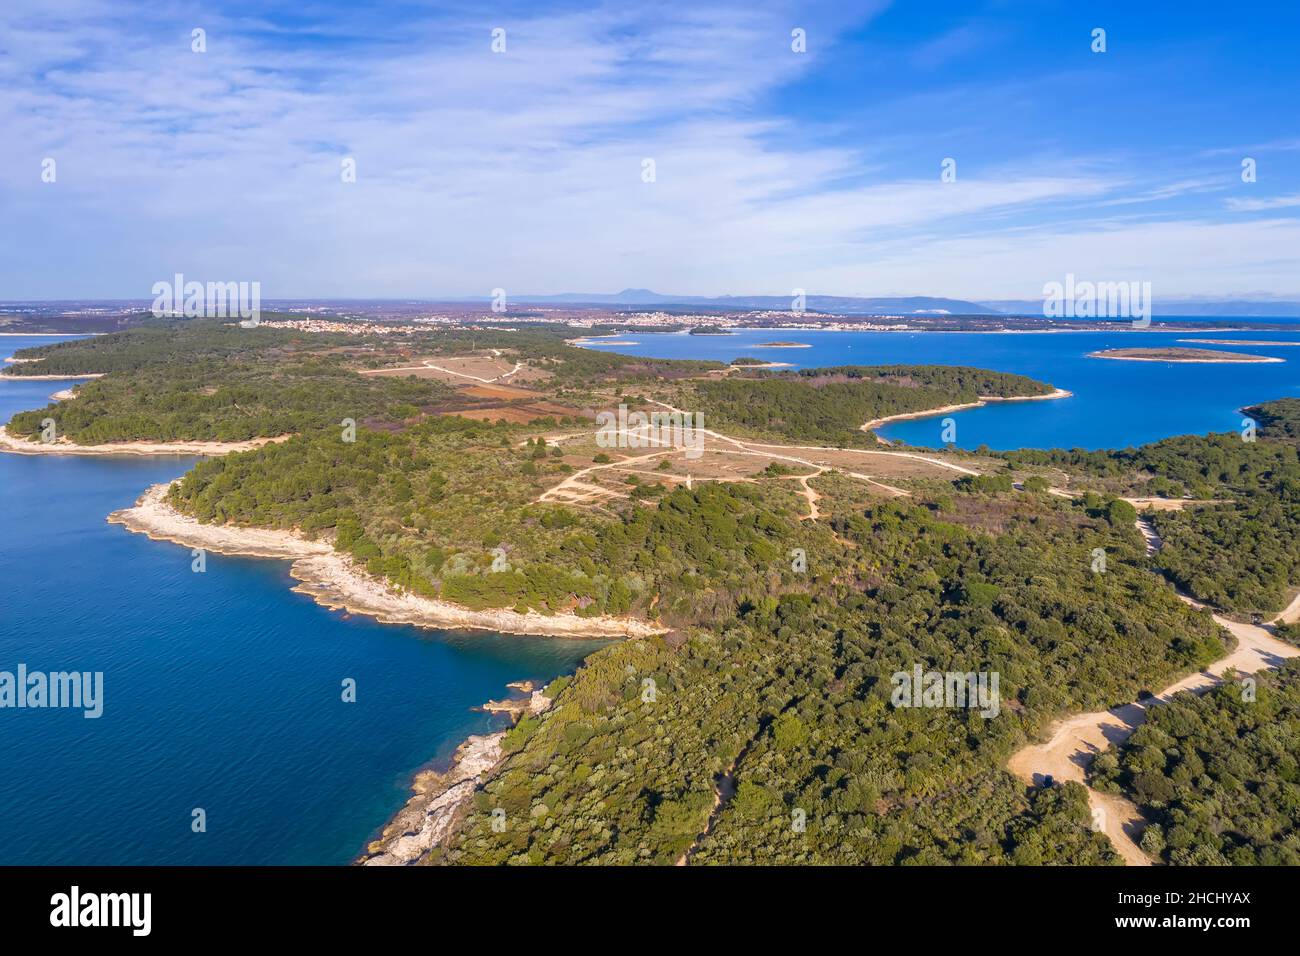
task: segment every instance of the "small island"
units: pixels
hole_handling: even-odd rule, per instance
[[[730,335],[734,334],[731,330],[717,325],[702,325],[690,329],[688,334],[693,335]]]
[[[1173,347],[1162,348],[1129,348],[1107,349],[1089,353],[1089,357],[1118,360],[1160,362],[1193,363],[1273,363],[1285,361],[1281,358],[1208,349]]]
[[[805,343],[781,341],[761,343],[754,346],[756,348],[811,348],[810,344]]]

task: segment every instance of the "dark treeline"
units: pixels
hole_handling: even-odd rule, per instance
[[[65,375],[132,372],[151,366],[173,366],[184,361],[225,360],[234,357],[273,359],[295,350],[309,339],[303,333],[262,327],[245,328],[232,321],[196,320],[186,321],[154,321],[125,331],[22,349],[14,357],[38,361],[18,363],[3,370],[6,375]],[[356,340],[348,336],[321,335],[309,337],[313,348],[354,344]],[[294,317],[267,314],[266,319]]]
[[[859,380],[917,388],[932,388],[970,399],[981,397],[1026,397],[1051,393],[1051,387],[1026,376],[972,367],[940,365],[884,365],[880,366],[844,366],[801,369],[793,374],[805,379],[819,381],[832,381],[838,379]]]

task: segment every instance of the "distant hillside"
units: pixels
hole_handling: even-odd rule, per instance
[[[1157,295],[1153,299],[1152,314],[1157,316],[1218,317],[1300,317],[1300,300],[1262,299],[1186,300],[1162,298]],[[980,303],[981,308],[1017,315],[1043,315],[1043,300],[994,300]]]
[[[615,306],[684,306],[744,310],[790,310],[791,296],[775,296],[769,295],[712,297],[663,294],[644,289],[626,289],[617,293],[568,293],[553,295],[527,295],[513,296],[512,301],[528,303],[573,304]],[[999,310],[971,301],[925,296],[872,298],[843,296],[807,295],[805,302],[806,310],[831,312],[840,314],[891,315],[930,314],[998,314]]]

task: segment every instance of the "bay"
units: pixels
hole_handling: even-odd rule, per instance
[[[87,720],[78,709],[0,709],[0,864],[346,864],[407,799],[412,774],[429,760],[446,761],[463,738],[509,725],[505,718],[471,709],[506,694],[506,682],[567,674],[604,642],[437,631],[383,624],[323,608],[292,591],[287,562],[208,555],[206,573],[193,573],[189,549],[147,539],[104,521],[109,512],[130,504],[148,485],[182,475],[194,459],[0,456],[0,670],[104,672],[104,716]],[[68,381],[0,382],[0,422],[21,409],[39,407]],[[50,339],[0,338],[0,355]],[[357,702],[343,703],[341,681],[356,680]],[[207,832],[191,832],[193,809],[206,812]]]
[[[954,414],[957,447],[966,448],[1125,448],[1180,434],[1238,431],[1242,426],[1241,407],[1300,393],[1300,347],[1199,345],[1178,341],[1187,338],[1221,338],[1255,342],[1300,341],[1300,326],[1280,320],[1273,329],[1227,333],[1207,330],[1231,325],[1232,319],[1200,320],[1207,331],[1157,332],[1117,328],[1113,331],[1028,333],[839,331],[792,329],[748,329],[729,335],[662,334],[635,330],[614,337],[621,345],[588,344],[592,348],[648,357],[730,361],[743,355],[803,368],[849,365],[914,364],[964,365],[1027,375],[1074,393],[1072,397],[1058,400],[992,404]],[[1101,349],[1158,347],[1158,345],[1231,351],[1282,358],[1282,363],[1204,364],[1121,361],[1088,357]],[[922,447],[941,447],[941,417],[894,422],[880,430],[883,437]],[[808,348],[757,348],[767,342],[798,342]]]

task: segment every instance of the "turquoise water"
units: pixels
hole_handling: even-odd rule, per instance
[[[291,591],[286,562],[209,555],[206,574],[190,572],[190,551],[105,524],[107,513],[132,502],[147,485],[179,476],[192,462],[181,458],[102,459],[0,455],[0,669],[103,671],[104,716],[87,721],[78,710],[0,710],[0,864],[347,863],[406,798],[412,773],[431,758],[442,762],[466,735],[504,726],[504,719],[471,710],[519,678],[545,679],[573,669],[599,642],[446,633],[380,624],[324,609]],[[748,354],[803,366],[897,363],[964,364],[1027,374],[1075,392],[1071,399],[990,406],[957,414],[957,445],[969,447],[1123,447],[1172,435],[1238,428],[1240,406],[1300,392],[1300,349],[1259,346],[1241,350],[1288,359],[1284,364],[1225,366],[1120,362],[1086,358],[1093,349],[1176,344],[1196,335],[1123,331],[1055,334],[863,333],[766,330],[721,337],[636,334],[618,337],[639,344],[613,348],[630,354],[726,360]],[[0,422],[17,410],[36,407],[69,382],[0,382]],[[895,423],[884,434],[918,445],[940,445],[938,418]],[[1300,342],[1300,325],[1281,323],[1275,331],[1197,336]],[[45,339],[0,338],[0,356]],[[342,703],[339,684],[349,676],[357,681],[358,702]],[[806,349],[753,349],[773,339],[809,343]],[[206,810],[207,833],[191,833],[191,811]]]
[[[0,455],[0,670],[103,671],[104,716],[91,720],[72,710],[0,709],[0,864],[346,864],[409,795],[410,775],[432,757],[444,761],[467,734],[505,727],[505,719],[470,709],[507,693],[505,683],[522,678],[546,679],[574,669],[600,642],[439,632],[386,625],[324,609],[290,590],[287,562],[208,555],[206,574],[192,573],[189,549],[148,539],[105,522],[106,514],[133,501],[147,485],[179,476],[192,462],[182,458],[100,459]],[[0,422],[19,409],[37,407],[69,382],[0,382]],[[44,339],[0,338],[0,356]],[[191,833],[192,809],[206,810],[207,833]],[[357,703],[341,701],[341,681],[357,681]]]
[[[1133,446],[1173,435],[1241,429],[1240,407],[1279,397],[1300,395],[1300,347],[1195,345],[1177,340],[1198,337],[1300,342],[1300,325],[1283,321],[1268,331],[1171,333],[1127,330],[1033,334],[854,332],[787,330],[747,330],[723,337],[635,332],[616,337],[636,345],[592,346],[604,350],[651,357],[729,360],[745,355],[807,368],[839,365],[912,364],[966,365],[1023,374],[1071,391],[1074,397],[1062,400],[997,404],[954,414],[957,446],[970,449],[985,445],[994,449],[1076,447],[1091,449]],[[1284,363],[1236,365],[1134,362],[1088,358],[1088,353],[1101,349],[1158,346],[1196,347],[1279,357]],[[942,419],[936,417],[893,423],[880,432],[887,438],[925,447],[941,446]],[[774,341],[806,343],[809,349],[755,349],[757,343]],[[1232,320],[1207,320],[1206,328],[1221,327]]]

